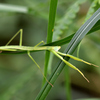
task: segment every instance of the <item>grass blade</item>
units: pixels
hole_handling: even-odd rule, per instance
[[[100,9],[98,9],[92,16],[90,19],[85,22],[75,34],[69,44],[65,51],[65,53],[72,54],[80,42],[83,38],[91,29],[99,19],[100,17]],[[65,63],[64,63],[60,60],[58,64],[53,71],[53,72],[50,77],[49,80],[50,83],[53,84],[54,84],[54,83],[63,69],[65,65]],[[46,83],[43,88],[42,88],[40,92],[36,98],[36,100],[44,100],[49,92],[51,88],[51,86],[47,83]],[[64,60],[65,58],[68,62],[69,58],[68,57],[64,57]]]

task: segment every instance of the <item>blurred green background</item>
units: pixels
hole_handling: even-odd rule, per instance
[[[5,45],[18,30],[23,29],[23,45],[30,46],[34,46],[42,40],[46,42],[46,38],[48,23],[49,8],[50,0],[15,0],[17,1],[11,0],[0,0],[0,46],[1,46]],[[20,55],[0,55],[0,100],[34,100],[36,96],[41,88],[42,80],[43,77],[40,71],[37,67],[26,54],[22,54]],[[100,67],[98,68],[81,63],[76,61],[70,60],[70,62],[77,66],[85,75],[88,79],[89,79],[90,83],[87,83],[81,75],[76,71],[72,69],[70,69],[70,74],[71,86],[72,92],[71,90],[73,100],[81,98],[87,98],[100,97]],[[79,53],[79,57],[85,60],[100,66],[100,31],[91,34],[87,36],[82,40],[80,49]],[[80,27],[83,23],[84,21],[89,8],[92,2],[92,0],[82,0],[85,1],[81,4],[80,4],[78,13],[76,15],[71,21],[69,19],[69,24],[56,35],[54,35],[54,39],[53,41],[63,38],[76,32]],[[47,100],[66,100],[65,79],[65,72],[63,71],[55,83],[54,86],[47,97]],[[70,9],[69,7],[74,4],[78,0],[59,0],[58,2],[56,20],[55,25],[55,29],[60,28],[56,26],[59,26],[63,24],[60,24],[61,21]],[[32,53],[33,57],[43,70],[44,64],[45,51],[40,51],[42,52],[38,52]],[[17,36],[12,42],[11,44],[16,45],[18,45],[19,41],[19,36]],[[56,64],[59,59],[58,58],[54,56],[53,64]],[[74,55],[77,56],[77,51],[75,51]],[[10,10],[6,7],[12,7],[10,12]],[[61,50],[63,51],[63,50],[66,45],[64,45]],[[19,10],[14,9],[15,7],[19,8]],[[69,14],[69,16],[73,16],[71,15]]]

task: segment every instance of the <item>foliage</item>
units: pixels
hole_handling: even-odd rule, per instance
[[[57,0],[51,0],[51,4],[49,0],[43,0],[39,1],[35,0],[24,0],[20,1],[20,0],[15,1],[11,0],[5,0],[1,2],[0,7],[0,23],[1,21],[0,28],[0,41],[3,41],[6,37],[7,41],[6,39],[3,44],[1,43],[0,45],[4,45],[14,33],[20,29],[18,28],[24,28],[24,45],[35,44],[41,41],[42,39],[46,41],[45,39],[46,35],[47,35],[47,42],[45,45],[60,46],[65,45],[64,48],[66,48],[65,52],[71,54],[74,52],[77,47],[79,43],[86,34],[90,34],[84,39],[83,40],[82,45],[82,49],[85,53],[86,54],[82,54],[92,62],[98,65],[100,64],[99,62],[99,58],[98,56],[100,52],[99,48],[100,40],[99,36],[100,36],[96,31],[99,30],[100,24],[99,17],[94,20],[95,21],[91,20],[96,16],[97,12],[95,13],[95,11],[99,8],[100,4],[100,0],[75,0],[74,2],[71,0],[62,0],[57,2]],[[14,100],[12,99],[21,100],[28,100],[26,99],[32,100],[36,98],[38,100],[42,100],[49,94],[47,93],[51,94],[50,89],[51,91],[51,86],[46,83],[41,89],[39,94],[39,89],[41,85],[41,74],[37,73],[37,70],[34,64],[34,68],[33,70],[33,65],[30,64],[34,62],[32,62],[25,56],[26,52],[15,53],[16,55],[11,55],[11,52],[4,52],[0,54],[0,98],[3,100]],[[49,80],[53,85],[62,71],[65,65],[62,61],[57,61],[58,65],[57,66],[56,61],[57,60],[53,59],[52,64],[53,65],[52,70],[53,70],[50,76],[49,75]],[[66,91],[69,93],[66,93],[69,100],[71,100],[70,79],[70,73],[68,67],[66,67],[68,73],[66,73],[67,78],[66,82],[67,86]],[[36,52],[34,53],[34,57],[40,64],[40,66],[44,64],[43,62],[44,56],[42,51],[42,53],[38,53],[40,57],[38,57]],[[85,4],[91,3],[91,5],[88,5],[89,9],[86,16],[86,12],[81,18],[81,12],[80,14],[82,7],[80,6]],[[49,64],[49,57],[47,54],[44,61]],[[93,68],[89,69],[85,67],[83,68],[86,69],[94,71],[94,69]],[[56,87],[55,94],[54,92],[52,93],[56,95],[58,92]],[[95,70],[96,73],[100,73],[98,69]],[[48,25],[48,32],[47,29],[47,21],[49,22]],[[90,24],[87,24],[91,21],[93,21],[94,22]],[[84,26],[81,26],[82,22],[84,22]],[[86,41],[86,44],[84,46],[84,40]],[[69,58],[65,57],[66,60],[69,60]],[[52,10],[49,10],[49,5]],[[88,46],[87,40],[90,44]],[[46,98],[49,100],[50,96]],[[75,30],[79,30],[76,33]],[[15,42],[16,45],[16,40],[11,43]],[[87,47],[89,47],[89,52],[87,48]],[[64,80],[62,77],[60,80]],[[56,86],[54,84],[54,90]],[[91,53],[90,56],[87,54]],[[23,57],[22,55],[18,55],[19,54],[23,54]],[[25,39],[28,37],[30,39]],[[5,63],[5,60],[7,64],[3,64]],[[46,70],[48,69],[46,68],[43,69]],[[47,70],[46,73],[45,76],[47,75]],[[49,16],[49,21],[48,18],[48,14]],[[95,33],[97,34],[92,34],[91,33]],[[44,33],[49,33],[47,34],[49,35],[45,34]],[[69,43],[68,47],[66,44],[68,44]],[[56,14],[56,10],[57,8],[57,12]],[[82,30],[84,30],[83,34]],[[74,30],[74,32],[71,31]],[[31,41],[31,43],[28,42]],[[10,56],[10,58],[7,57]],[[84,58],[84,56],[81,57]],[[94,12],[95,14],[93,15]],[[53,31],[54,28],[54,33]],[[53,40],[54,42],[51,41]],[[9,54],[8,56],[6,55]]]
[[[64,15],[62,16],[64,17],[62,17],[57,21],[55,26],[53,39],[54,40],[60,39],[58,38],[63,34],[66,29],[67,31],[69,27],[72,23],[76,16],[76,15],[78,12],[80,8],[80,5],[84,3],[86,0],[78,0],[74,3],[68,8],[67,9]]]

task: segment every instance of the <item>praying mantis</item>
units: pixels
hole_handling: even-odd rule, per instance
[[[83,62],[89,65],[94,65],[92,66],[99,67],[91,63],[85,61],[81,59],[71,55],[59,52],[59,49],[62,47],[58,46],[38,46],[42,43],[44,42],[42,41],[35,46],[34,47],[28,46],[22,46],[22,41],[23,29],[20,29],[8,42],[5,46],[0,46],[0,53],[2,53],[4,51],[12,51],[10,52],[14,51],[12,52],[21,51],[26,51],[29,57],[36,65],[40,70],[43,76],[48,83],[53,87],[53,85],[48,81],[46,77],[43,73],[40,67],[37,63],[33,58],[30,53],[32,51],[36,51],[40,50],[38,51],[43,50],[47,50],[51,52],[64,62],[65,64],[74,69],[78,71],[87,81],[88,83],[89,81],[79,69],[64,59],[63,56],[66,56],[78,61]],[[11,42],[19,33],[20,35],[19,45],[9,45]]]

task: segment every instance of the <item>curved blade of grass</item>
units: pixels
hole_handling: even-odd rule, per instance
[[[92,16],[90,19],[85,22],[75,34],[69,44],[65,51],[65,53],[72,54],[80,42],[83,38],[91,29],[99,19],[100,17],[100,9],[98,9]],[[51,84],[55,84],[54,83],[63,69],[65,65],[65,64],[61,59],[58,64],[53,71],[49,79],[49,81]],[[51,88],[51,86],[47,83],[46,83],[43,88],[42,88],[40,92],[36,98],[36,100],[44,100],[49,92]],[[64,60],[65,58],[68,62],[69,58],[68,57],[64,57]]]
[[[50,0],[50,4],[49,17],[48,30],[47,39],[47,43],[48,43],[52,42],[53,32],[54,28],[55,18],[56,13],[57,5],[58,0]],[[47,72],[49,61],[50,56],[50,52],[48,51],[46,51],[45,58],[45,64],[44,71],[44,75],[47,76]],[[45,82],[46,82],[44,78],[43,81],[43,86]]]
[[[0,3],[0,11],[11,12],[26,13],[28,12],[28,8],[23,6],[19,6],[7,4]]]
[[[70,42],[70,41],[74,35],[75,33],[71,35],[60,40],[55,41],[51,43],[45,44],[45,46],[55,46],[59,45],[60,46]],[[97,23],[95,23],[93,27],[91,29],[87,34],[90,34],[98,30],[100,30],[100,20],[98,19]]]

